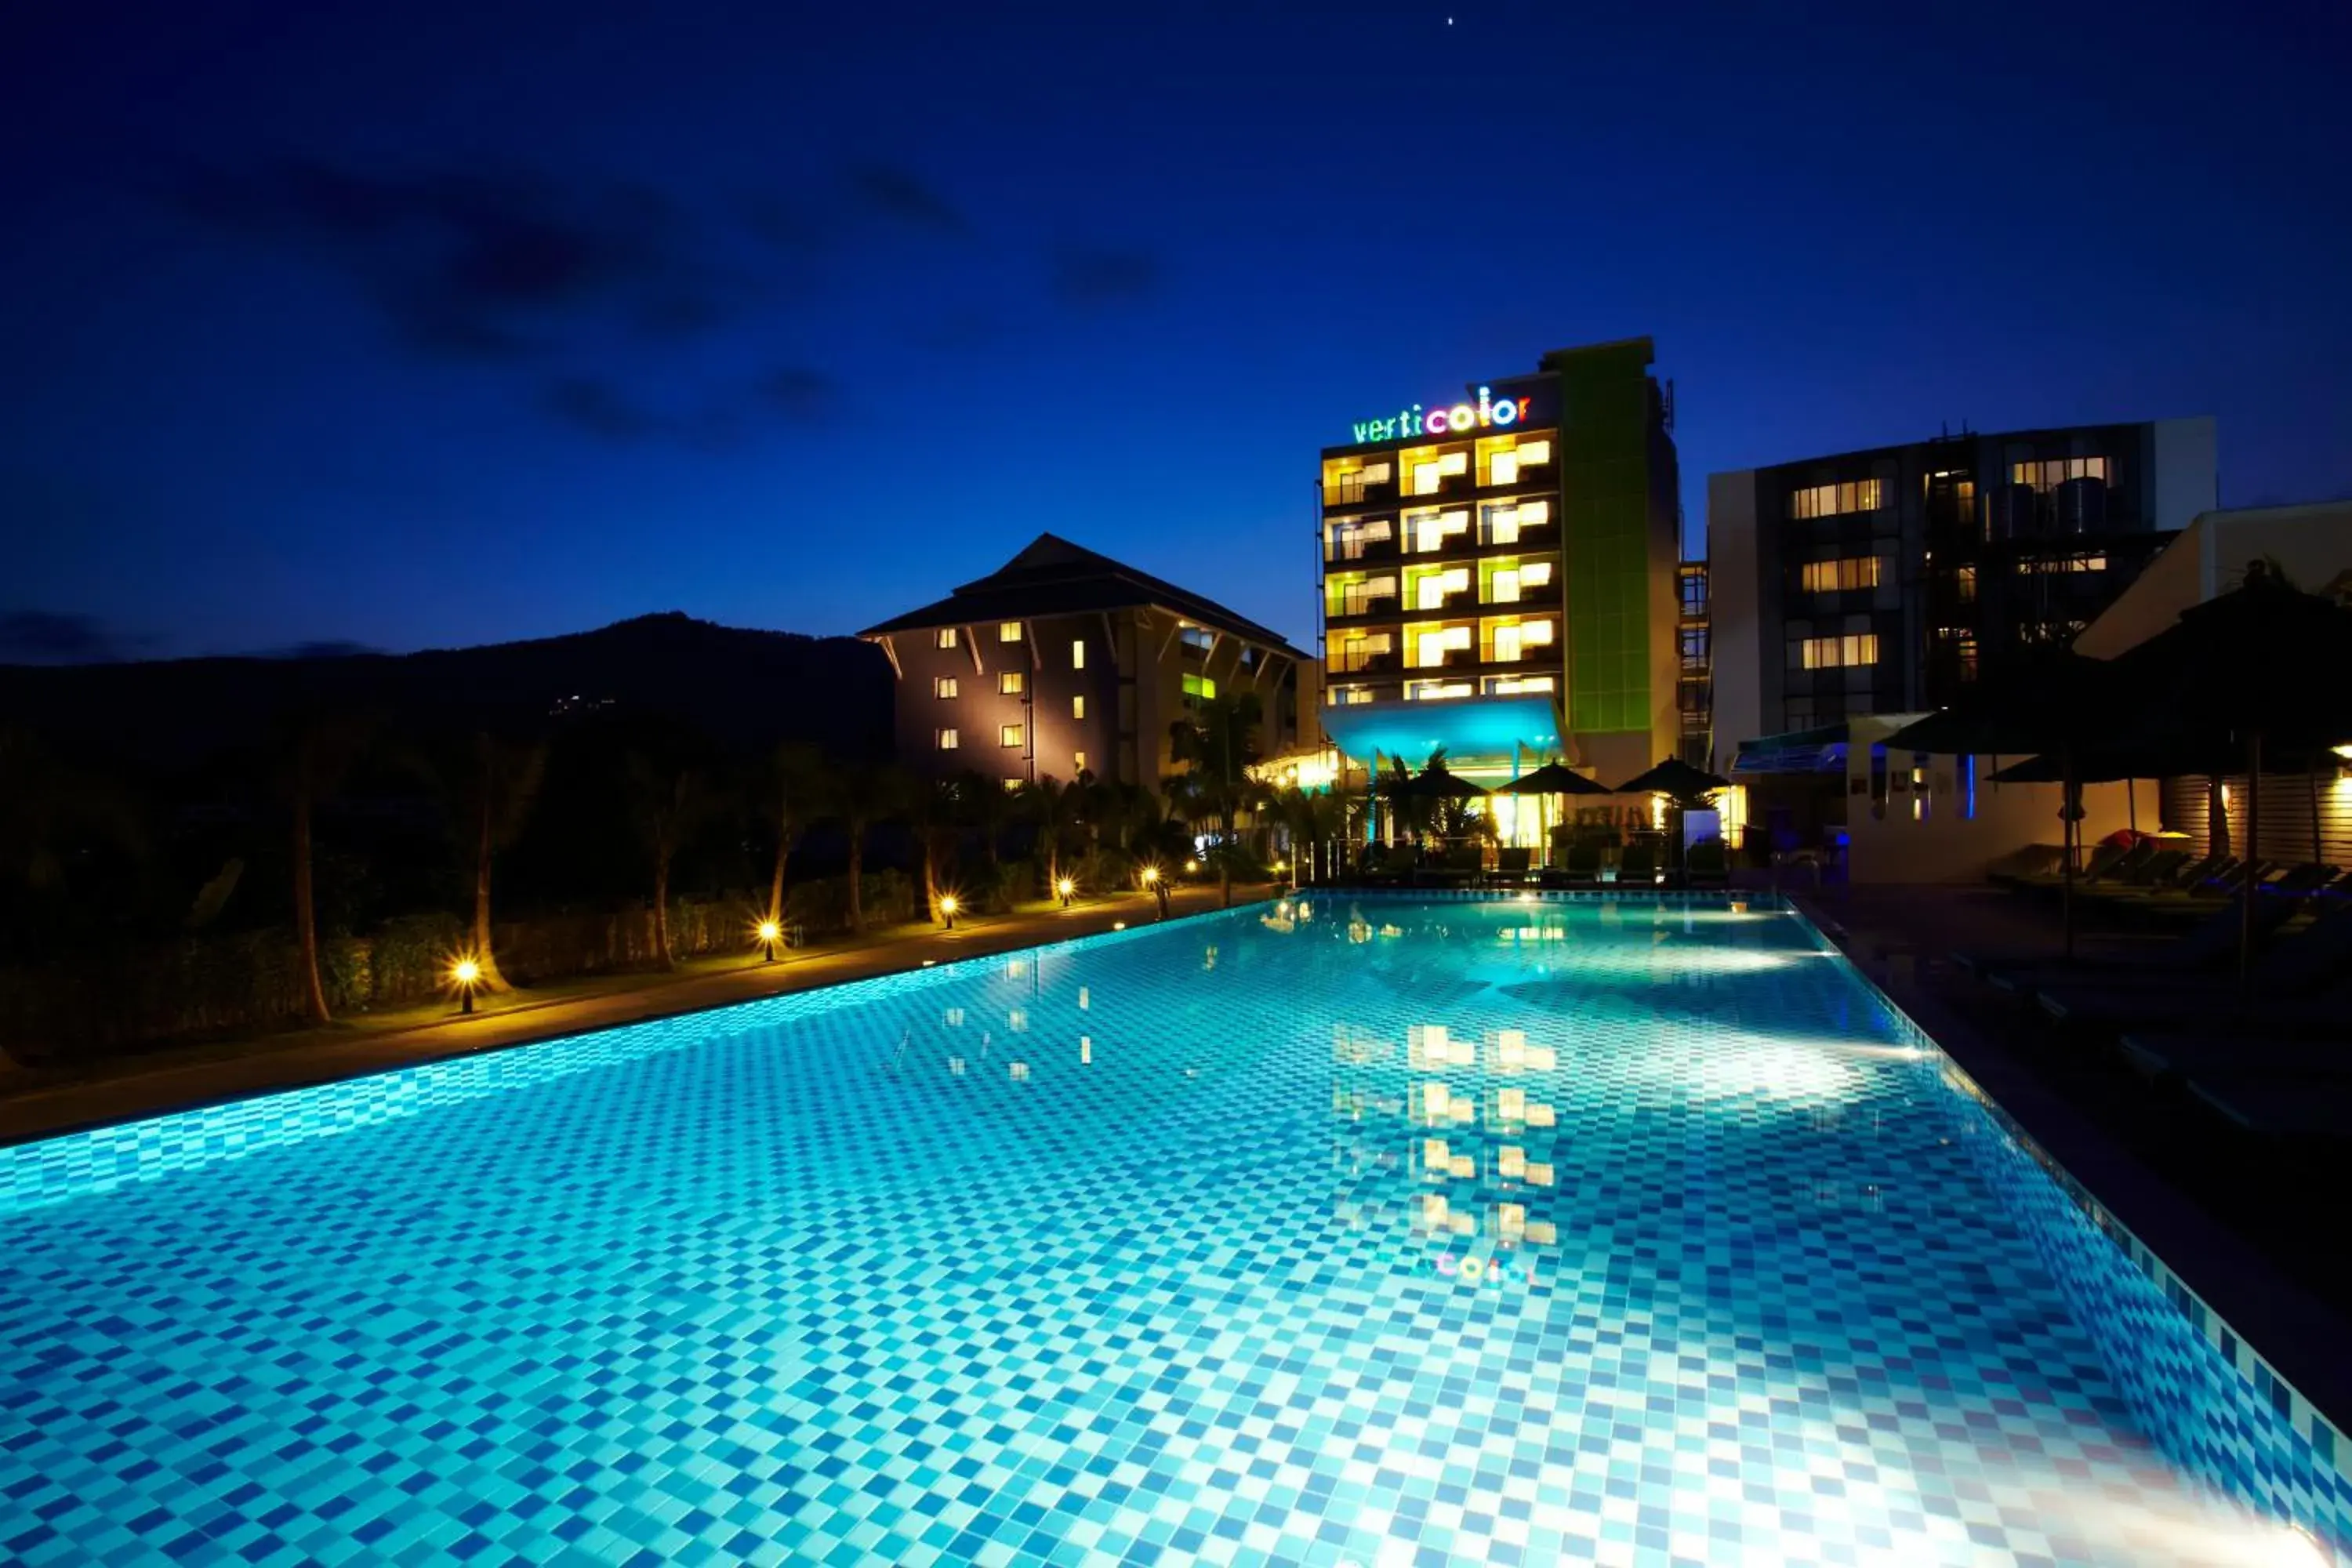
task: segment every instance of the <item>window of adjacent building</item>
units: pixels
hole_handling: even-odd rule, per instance
[[[1008,795],[1017,793],[1023,786],[1024,782],[1020,776],[1008,776],[1003,781],[1003,788]]]
[[[999,632],[1000,643],[1013,643],[1022,640],[1022,624],[1017,621],[1008,621],[1000,624]]]
[[[2025,461],[2012,464],[2012,482],[2031,486],[2039,491],[2049,491],[2072,479],[2093,479],[2105,482],[2110,479],[2109,461],[2105,457],[2081,457]]]
[[[1679,628],[1679,650],[1682,668],[1688,669],[1704,668],[1707,662],[1709,629],[1701,626]]]
[[[1000,695],[1019,696],[1024,694],[1025,688],[1025,673],[1017,671],[1000,672],[999,680]]]
[[[1801,639],[1797,642],[1798,662],[1803,668],[1847,668],[1874,665],[1878,660],[1878,639],[1874,632]]]
[[[1181,677],[1182,693],[1187,699],[1212,700],[1216,697],[1218,689],[1214,679],[1198,674],[1187,673]]]
[[[1789,500],[1789,517],[1795,521],[1880,510],[1882,486],[1877,479],[1856,481],[1811,487],[1791,491]]]
[[[1081,773],[1086,772],[1087,767],[1087,753],[1083,751],[1075,751],[1072,755],[1073,773]]]
[[[1810,594],[1876,588],[1880,580],[1880,557],[1871,555],[1808,563],[1801,567],[1801,586]]]
[[[958,628],[951,626],[939,628],[936,634],[936,647],[942,649],[951,649],[959,645],[959,633]]]
[[[1443,510],[1432,509],[1406,513],[1404,519],[1408,546],[1413,552],[1429,552],[1444,549],[1450,541],[1468,534],[1471,515],[1465,510]]]
[[[1475,693],[1475,684],[1466,680],[1445,681],[1423,680],[1407,683],[1404,693],[1408,700],[1446,700],[1470,697]]]
[[[1953,662],[1959,679],[1964,682],[1974,681],[1978,673],[1978,647],[1974,631],[1965,627],[1937,627],[1937,637],[1953,649]]]
[[[1086,699],[1083,694],[1074,695],[1072,701],[1072,716],[1074,720],[1084,720],[1086,716]]]
[[[1963,565],[1955,569],[1952,580],[1958,602],[1963,604],[1973,603],[1976,597],[1977,583],[1977,568],[1973,565]]]
[[[953,700],[959,695],[959,679],[954,677],[938,677],[934,680],[935,697],[941,700]]]
[[[1216,639],[1215,634],[1204,627],[1188,624],[1181,626],[1179,633],[1180,640],[1188,647],[1204,654],[1213,649]]]
[[[1487,695],[1510,695],[1548,692],[1555,689],[1557,679],[1549,675],[1536,676],[1491,676],[1484,679],[1484,689]]]
[[[1439,494],[1445,479],[1467,474],[1470,454],[1466,451],[1457,450],[1433,455],[1428,460],[1414,463],[1412,467],[1412,493],[1419,495]]]
[[[1680,573],[1679,584],[1680,599],[1682,613],[1687,616],[1705,614],[1707,602],[1707,575],[1704,569],[1685,569]]]
[[[2015,570],[2021,575],[2076,573],[2105,571],[2109,563],[2104,554],[2078,553],[2063,556],[2023,559],[2015,563]]]
[[[959,739],[958,731],[953,728],[940,728],[936,734],[937,750],[945,751],[959,749]]]
[[[1074,670],[1086,668],[1086,644],[1082,638],[1073,640],[1071,647],[1071,667]]]
[[[1361,559],[1370,550],[1387,545],[1395,537],[1392,520],[1381,518],[1370,520],[1336,521],[1330,525],[1329,556],[1334,559],[1351,560]]]
[[[1426,668],[1443,665],[1447,652],[1469,649],[1473,646],[1471,627],[1465,626],[1427,629],[1417,634],[1417,665]]]
[[[1000,725],[1000,747],[1016,747],[1024,744],[1024,726],[1018,723]]]

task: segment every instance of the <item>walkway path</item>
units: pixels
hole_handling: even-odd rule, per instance
[[[453,1012],[420,1026],[255,1038],[247,1049],[196,1061],[163,1062],[97,1079],[47,1084],[0,1096],[0,1146],[110,1123],[735,1004],[1093,934],[1156,918],[1150,897],[1130,894],[1035,912],[964,920],[953,931],[920,931],[852,946],[787,952],[772,964],[751,958],[738,965],[602,994],[577,995],[465,1016]],[[1216,888],[1179,889],[1171,896],[1174,914],[1190,916],[1219,908]],[[1269,891],[1234,889],[1237,905]]]

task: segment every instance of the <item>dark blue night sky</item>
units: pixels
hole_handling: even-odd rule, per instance
[[[1978,7],[1675,7],[1444,1],[1342,6],[492,5],[23,0],[0,23],[0,173],[12,211],[0,262],[1,659],[204,653],[345,641],[394,650],[562,632],[667,607],[740,626],[849,631],[985,571],[1048,528],[1204,590],[1302,640],[1312,632],[1312,457],[1358,417],[1530,366],[1545,348],[1649,332],[1678,389],[1685,501],[1696,530],[1707,472],[1935,433],[2207,413],[2219,416],[2227,504],[2352,492],[2352,8]]]

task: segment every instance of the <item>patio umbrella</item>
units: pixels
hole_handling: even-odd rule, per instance
[[[1424,767],[1421,773],[1412,775],[1395,793],[1420,798],[1462,800],[1479,797],[1488,794],[1487,790],[1475,783],[1454,774],[1442,765]]]
[[[1613,793],[1666,795],[1678,802],[1700,798],[1731,785],[1731,781],[1696,767],[1676,758],[1669,758],[1617,787]]]
[[[1605,795],[1612,793],[1607,786],[1576,773],[1556,761],[1549,763],[1528,773],[1496,787],[1492,793],[1508,795]]]
[[[2259,561],[2246,570],[2242,588],[2186,609],[2173,626],[2113,661],[2141,700],[2141,714],[2150,731],[2202,752],[2242,748],[2247,779],[2246,880],[2240,957],[2241,978],[2250,973],[2262,773],[2266,745],[2305,753],[2352,740],[2352,686],[2341,674],[2352,666],[2352,612],[2332,600],[2298,592]]]
[[[1617,787],[1614,793],[1662,795],[1670,798],[1676,811],[1677,840],[1682,837],[1680,829],[1682,814],[1690,801],[1701,801],[1717,791],[1730,787],[1730,781],[1675,758],[1668,758]],[[1686,885],[1687,879],[1687,845],[1681,849]]]
[[[2032,651],[1992,668],[1954,704],[1892,733],[1884,743],[1888,750],[1967,755],[2045,755],[2056,759],[2062,791],[2062,925],[2064,954],[2071,960],[2074,952],[2074,879],[2080,818],[2081,758],[2101,747],[2116,745],[2133,720],[2122,699],[2126,678],[2114,663],[2057,649]]]
[[[1604,785],[1572,771],[1558,761],[1551,761],[1526,774],[1496,787],[1493,793],[1500,795],[1539,796],[1559,796],[1607,795],[1612,793]],[[1551,865],[1550,837],[1540,818],[1538,832],[1545,846],[1545,865]]]

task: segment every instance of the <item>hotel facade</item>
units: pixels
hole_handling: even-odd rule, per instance
[[[1170,732],[1178,717],[1219,693],[1255,692],[1262,707],[1261,752],[1268,757],[1297,750],[1303,711],[1312,735],[1313,661],[1277,635],[1206,598],[1048,532],[993,573],[954,589],[948,597],[891,618],[858,635],[882,647],[897,677],[895,721],[898,758],[914,771],[934,776],[972,771],[1013,787],[1051,777],[1067,782],[1082,774],[1157,789],[1175,766]]]
[[[1644,338],[1545,353],[1533,373],[1467,383],[1458,396],[1434,393],[1351,423],[1349,441],[1322,449],[1318,484],[1325,732],[1358,766],[1395,756],[1416,769],[1441,746],[1455,772],[1492,785],[1555,758],[1613,784],[1677,751],[1677,472],[1669,391],[1652,375],[1653,344]]]

